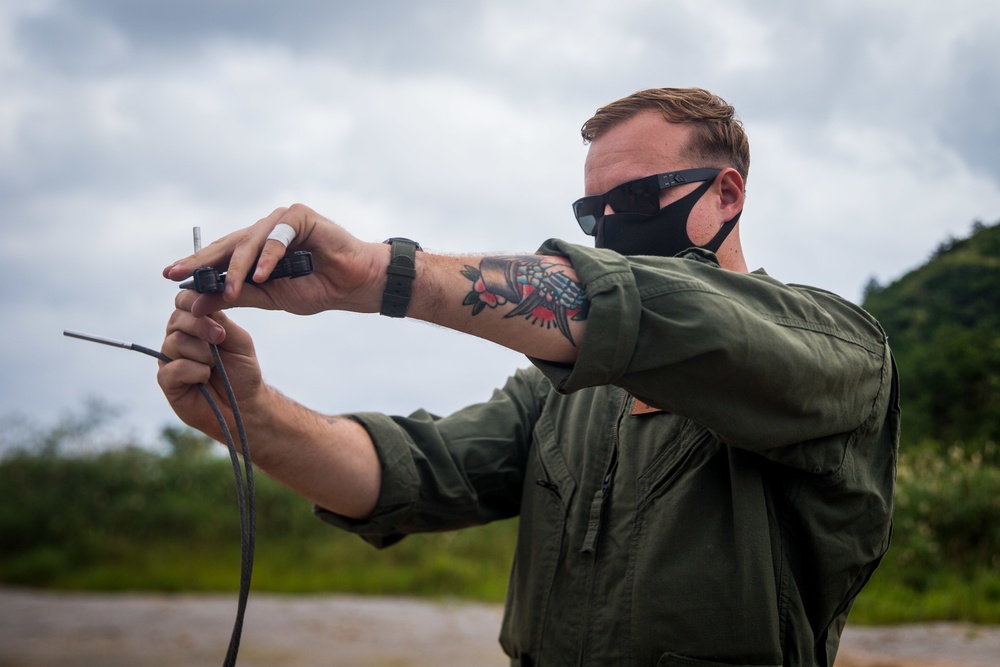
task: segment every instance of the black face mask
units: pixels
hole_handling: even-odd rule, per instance
[[[735,226],[740,217],[739,213],[721,227],[715,236],[706,245],[698,246],[687,235],[687,222],[691,211],[696,203],[711,186],[713,181],[709,180],[682,198],[664,207],[654,214],[628,213],[616,213],[604,216],[595,229],[595,247],[611,249],[623,255],[649,255],[673,257],[692,247],[696,246],[716,253]]]

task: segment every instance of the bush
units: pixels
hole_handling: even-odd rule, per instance
[[[0,583],[94,590],[236,590],[239,582],[239,515],[231,461],[222,447],[189,430],[165,429],[166,455],[134,446],[71,454],[54,437],[46,447],[21,448],[0,461]],[[330,528],[313,516],[310,503],[260,473],[256,475],[257,550],[253,589],[286,592],[340,591],[344,592],[469,597],[494,601],[503,599],[516,534],[516,522],[505,522],[458,533],[413,536],[394,548],[379,553],[356,537]]]
[[[938,454],[935,447],[927,446],[915,453],[902,455],[897,475],[894,560],[915,572],[926,573],[943,568],[960,571],[981,568],[1000,569],[1000,481],[1000,466],[996,465],[997,451],[995,443],[989,442],[979,447],[957,444],[949,448],[944,456]]]
[[[851,620],[874,623],[946,619],[985,623],[1000,623],[1000,515],[1000,456],[994,443],[959,443],[945,449],[938,443],[926,442],[902,452],[898,469],[892,544],[886,557],[867,588],[862,592]]]

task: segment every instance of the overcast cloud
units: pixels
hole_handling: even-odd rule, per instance
[[[175,421],[155,383],[155,360],[62,337],[62,329],[76,329],[158,348],[177,286],[160,278],[161,267],[190,252],[192,226],[199,225],[206,241],[251,223],[278,206],[303,201],[369,241],[405,234],[433,250],[452,252],[531,251],[552,235],[587,244],[570,215],[569,203],[582,194],[583,147],[578,128],[598,106],[645,87],[698,85],[710,89],[737,106],[750,136],[753,157],[742,233],[749,263],[784,281],[818,285],[858,302],[870,276],[886,284],[918,265],[947,237],[965,235],[973,221],[1000,219],[1000,54],[1000,7],[977,0],[791,3],[516,0],[506,2],[261,0],[88,0],[0,0],[0,255],[6,276],[0,288],[0,412],[48,425],[95,395],[123,408],[126,421],[145,437]],[[420,406],[441,414],[485,397],[524,359],[513,353],[427,325],[370,316],[327,314],[307,319],[282,314],[238,311],[231,315],[254,333],[266,378],[293,397],[327,413],[364,409],[406,413]]]

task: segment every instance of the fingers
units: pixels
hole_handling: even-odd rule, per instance
[[[266,241],[257,263],[256,268],[252,277],[253,282],[260,283],[266,281],[277,264],[282,258],[285,255],[288,245],[281,240],[269,237]],[[280,223],[278,227],[284,226],[289,227],[284,223]],[[293,237],[288,239],[290,244]]]
[[[199,294],[193,290],[180,290],[175,298],[175,307],[179,310],[189,311],[195,318],[202,318],[229,306],[225,302],[221,294],[215,293]],[[208,342],[222,342],[209,340]]]
[[[242,291],[243,284],[251,268],[261,255],[265,245],[271,245],[271,255],[274,251],[274,243],[266,244],[266,237],[277,224],[286,209],[276,209],[272,214],[259,221],[253,226],[243,231],[232,250],[227,272],[225,288],[223,295],[224,300],[229,303],[236,301]],[[228,236],[215,242],[225,246],[231,245]],[[280,257],[282,256],[285,248],[281,247],[277,258],[273,260],[267,274]]]
[[[157,374],[157,381],[168,400],[172,400],[175,396],[183,394],[190,389],[192,385],[205,384],[209,382],[211,374],[211,367],[206,364],[200,363],[187,359],[176,359],[172,362],[161,366]]]
[[[226,333],[224,327],[210,318],[201,318],[193,316],[189,311],[177,309],[172,314],[168,322],[166,335],[161,350],[167,357],[176,360],[186,359],[210,366],[214,362],[209,345],[221,343],[225,338]]]
[[[268,235],[289,208],[280,207],[248,228],[234,232],[214,241],[197,252],[175,262],[163,270],[162,275],[169,279],[177,281],[189,278],[198,267],[211,266],[221,270],[226,269],[233,278],[232,284],[227,279],[227,286],[238,294],[239,288],[257,257]]]
[[[215,320],[209,317],[196,317],[190,312],[177,310],[172,316],[168,324],[168,335],[175,332],[180,333],[207,344],[219,345],[223,343],[227,333],[224,327]]]
[[[168,398],[182,395],[192,385],[208,382],[216,362],[209,344],[216,344],[226,355],[237,355],[233,358],[255,358],[252,339],[247,332],[222,313],[215,313],[208,317],[198,317],[185,308],[193,298],[188,295],[179,295],[176,300],[178,307],[170,316],[161,352],[174,361],[162,364],[158,376],[158,381]]]
[[[378,244],[364,244],[342,228],[303,205],[295,204],[287,208],[280,208],[251,226],[217,240],[198,253],[178,261],[165,269],[163,275],[173,280],[184,280],[200,267],[209,266],[226,271],[225,290],[220,294],[204,294],[194,297],[186,307],[196,316],[203,316],[233,306],[261,308],[308,314],[338,308],[370,312],[370,302],[379,303],[372,293],[374,261],[370,247]],[[312,251],[317,269],[312,275],[301,280],[265,282],[290,247]],[[249,283],[245,278],[257,262]],[[377,274],[375,282],[383,279],[383,271]]]
[[[297,204],[287,208],[279,208],[250,227],[233,233],[215,241],[196,253],[178,261],[163,270],[164,277],[173,280],[182,280],[192,275],[197,268],[211,266],[227,272],[224,291],[221,296],[205,295],[194,308],[196,314],[203,315],[222,308],[237,301],[242,293],[247,275],[256,263],[252,280],[257,283],[263,283],[267,279],[292,242],[310,223],[310,218],[316,214],[307,207]]]
[[[200,295],[185,289],[175,297],[175,309],[168,320],[167,329],[167,341],[196,340],[203,348],[209,344],[215,344],[232,353],[249,356],[254,354],[252,337],[222,312],[213,312],[207,316],[200,315],[195,311],[202,297],[210,295]],[[186,352],[190,349],[186,341],[179,352]],[[164,350],[164,354],[173,358],[177,357]]]
[[[278,222],[273,228],[267,237],[256,263],[253,275],[249,278],[255,283],[262,283],[266,281],[297,235],[296,229],[286,222]]]
[[[161,363],[157,376],[157,381],[168,400],[173,403],[182,397],[196,385],[209,382],[214,362],[210,347],[206,340],[223,337],[225,333],[222,327],[208,318],[195,318],[188,310],[176,309],[168,320],[167,333],[161,348],[162,353],[174,361],[167,363]]]
[[[192,313],[190,308],[197,296],[189,292],[185,292],[178,295],[175,299],[175,309],[171,314],[167,322],[166,333],[168,341],[174,335],[188,337],[206,344],[214,344],[221,343],[225,337],[225,328],[211,317],[200,317]]]
[[[219,347],[229,353],[246,357],[255,357],[253,340],[249,333],[230,319],[227,315],[221,312],[215,312],[208,318],[202,319],[210,319],[223,328],[224,334],[222,342],[218,343]]]
[[[194,293],[194,297],[190,309],[193,315],[197,317],[204,317],[228,307],[230,304],[226,303],[224,295],[219,293],[200,294]]]

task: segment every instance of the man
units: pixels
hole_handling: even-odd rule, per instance
[[[580,226],[596,238],[597,249],[548,240],[535,256],[455,258],[416,251],[411,242],[364,243],[304,206],[281,209],[164,270],[167,277],[180,281],[201,265],[230,266],[226,295],[179,294],[162,351],[177,361],[162,366],[158,381],[176,412],[187,423],[219,439],[218,427],[194,385],[206,381],[217,392],[208,342],[218,343],[240,399],[258,466],[314,502],[321,517],[384,548],[412,532],[458,528],[519,515],[519,537],[500,642],[514,665],[832,665],[849,608],[888,547],[899,418],[894,367],[884,332],[863,310],[825,291],[781,284],[761,272],[748,273],[738,234],[750,150],[731,106],[702,89],[658,89],[638,93],[600,109],[582,130],[590,145],[585,167],[586,196],[573,205]],[[532,361],[488,401],[439,420],[421,411],[407,418],[368,413],[331,419],[292,402],[262,382],[250,337],[219,310],[231,306],[271,308],[306,314],[332,309],[407,315],[485,338],[525,353]],[[315,253],[314,276],[245,286],[241,280],[259,253],[258,282],[267,276],[287,245]]]

